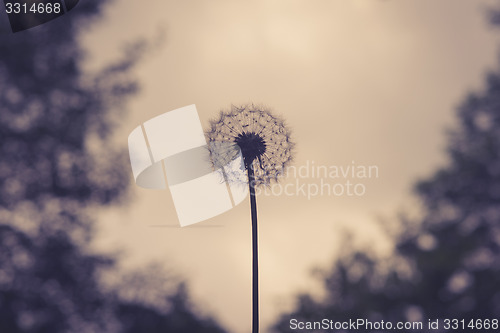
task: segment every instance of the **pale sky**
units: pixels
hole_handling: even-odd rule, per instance
[[[117,143],[125,148],[128,134],[141,123],[161,113],[195,103],[204,128],[220,109],[226,109],[232,104],[263,103],[285,118],[293,131],[293,139],[297,144],[294,164],[297,168],[307,163],[328,166],[371,165],[378,166],[379,178],[355,180],[366,187],[364,196],[317,196],[309,200],[303,196],[262,196],[257,197],[259,213],[261,306],[262,333],[281,310],[286,309],[294,293],[300,291],[317,292],[318,284],[311,278],[310,269],[331,264],[341,240],[343,227],[353,230],[362,240],[381,249],[386,245],[377,235],[376,221],[382,217],[392,219],[401,207],[415,208],[410,191],[416,179],[424,177],[444,163],[445,129],[453,125],[455,108],[469,91],[480,88],[486,71],[496,67],[498,34],[488,28],[485,15],[486,6],[496,1],[460,0],[340,0],[172,1],[152,0],[145,2],[117,0],[104,17],[83,39],[90,51],[88,70],[119,56],[120,45],[140,37],[153,37],[163,30],[165,42],[162,47],[145,58],[136,73],[144,89],[129,105],[128,115],[114,137]],[[124,249],[123,267],[136,267],[158,260],[188,279],[194,299],[202,309],[215,315],[230,332],[250,333],[251,311],[251,237],[249,205],[246,201],[233,210],[194,227],[180,229],[169,192],[149,190],[131,186],[131,202],[124,206],[99,212],[99,236],[95,243],[97,249]],[[290,176],[284,183],[297,181]],[[301,179],[310,183],[319,179]]]

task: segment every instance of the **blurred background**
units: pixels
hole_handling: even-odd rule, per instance
[[[312,1],[286,0],[245,2],[230,0],[182,2],[153,0],[146,2],[86,0],[61,18],[29,30],[0,37],[0,332],[250,332],[251,255],[249,206],[247,202],[220,216],[181,230],[169,192],[146,190],[134,186],[126,149],[127,136],[135,127],[160,113],[196,103],[203,126],[232,104],[263,103],[285,118],[297,143],[294,165],[378,166],[378,177],[348,180],[362,183],[367,191],[361,196],[259,195],[261,309],[262,332],[290,332],[289,320],[356,319],[415,321],[441,318],[492,319],[500,313],[499,270],[500,131],[500,80],[498,64],[498,1],[445,0],[441,1],[392,0]],[[292,174],[283,183],[296,184]],[[312,176],[300,182],[318,182]]]

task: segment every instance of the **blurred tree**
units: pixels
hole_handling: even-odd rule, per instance
[[[78,41],[78,35],[100,16],[104,5],[111,2],[100,0],[82,1],[72,12],[41,26],[14,34],[0,36],[0,333],[33,332],[39,333],[82,332],[223,332],[214,321],[200,317],[190,305],[185,287],[177,283],[169,288],[157,288],[153,285],[142,285],[140,290],[148,289],[164,301],[156,304],[145,299],[124,299],[118,291],[103,287],[100,275],[114,270],[114,259],[109,256],[92,254],[88,247],[94,228],[89,208],[121,202],[130,179],[126,154],[111,146],[107,140],[114,126],[123,115],[124,102],[137,91],[137,84],[131,77],[130,71],[145,51],[145,43],[137,43],[124,52],[125,57],[92,76],[82,71],[82,61],[85,55]],[[122,288],[136,288],[132,284],[122,283]]]
[[[290,318],[306,321],[316,321],[326,318],[342,321],[350,319],[363,318],[373,321],[422,321],[426,324],[428,319],[441,319],[441,332],[444,328],[442,319],[465,319],[466,328],[457,330],[463,332],[482,331],[468,327],[469,319],[500,319],[500,192],[500,70],[487,75],[484,91],[469,95],[458,109],[459,126],[450,134],[448,150],[449,163],[427,180],[416,184],[416,191],[423,204],[423,215],[421,221],[400,220],[400,230],[394,238],[395,246],[393,256],[383,259],[377,258],[368,251],[355,250],[346,246],[338,261],[334,263],[333,268],[320,276],[324,286],[325,296],[320,299],[304,294],[297,297],[295,309],[291,313],[283,315],[274,327],[277,332],[290,332]]]

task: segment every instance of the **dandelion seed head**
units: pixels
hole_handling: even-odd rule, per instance
[[[242,106],[231,106],[230,111],[222,111],[217,119],[211,121],[210,128],[206,133],[209,144],[211,157],[215,168],[220,168],[233,160],[240,150],[243,157],[245,168],[253,168],[256,185],[267,185],[274,181],[284,174],[286,167],[292,160],[293,143],[290,138],[290,131],[282,119],[272,114],[267,107],[251,104]]]

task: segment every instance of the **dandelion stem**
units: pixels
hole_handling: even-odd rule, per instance
[[[255,187],[254,172],[251,164],[247,166],[249,185],[250,199],[251,209],[252,231],[252,333],[259,333],[259,307],[258,300],[259,296],[258,289],[258,244],[257,221],[257,209],[255,191]]]

